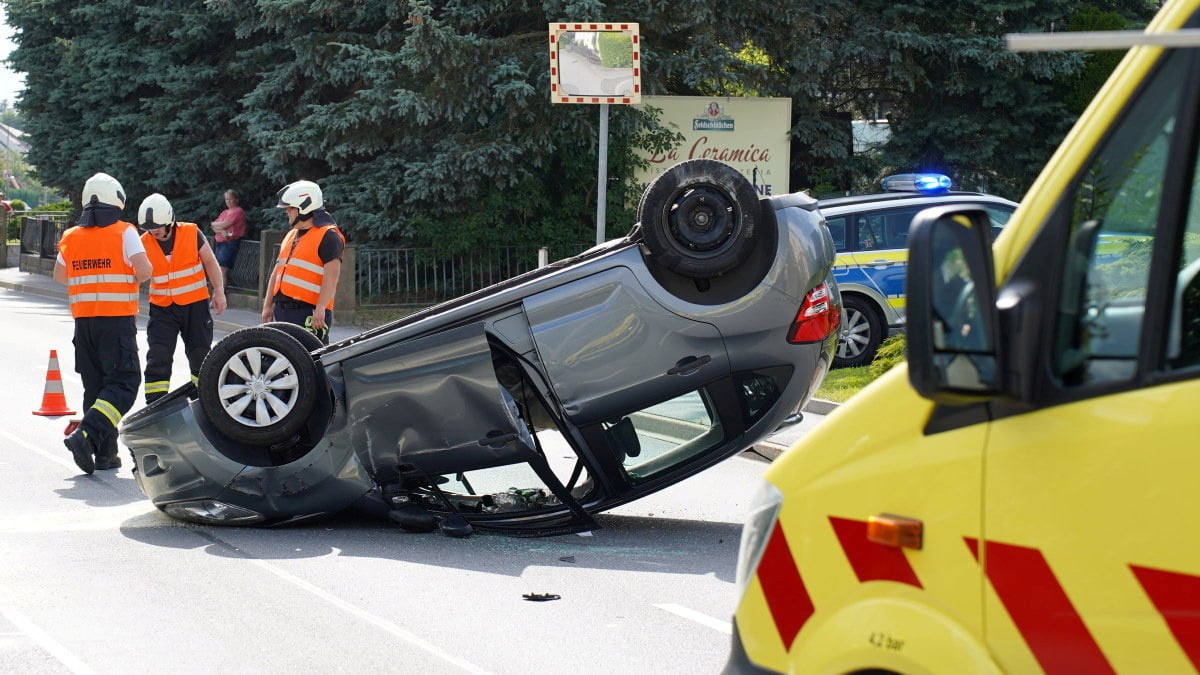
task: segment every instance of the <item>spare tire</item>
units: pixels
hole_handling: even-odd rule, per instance
[[[752,253],[760,234],[758,230],[759,199],[753,185],[733,167],[715,160],[693,159],[676,164],[658,177],[646,188],[638,208],[638,216],[645,245],[654,261],[668,270],[690,278],[707,278],[722,275],[737,267]]]
[[[236,330],[214,346],[201,365],[198,386],[201,408],[213,427],[229,439],[239,443],[269,446],[291,440],[305,428],[314,409],[322,376],[308,349],[295,338],[282,330],[260,326]]]

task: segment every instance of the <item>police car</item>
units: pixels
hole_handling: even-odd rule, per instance
[[[1016,203],[996,196],[973,192],[950,191],[951,181],[947,176],[938,174],[898,174],[882,179],[882,193],[824,199],[819,201],[819,207],[826,219],[837,253],[834,271],[843,299],[845,316],[833,367],[849,367],[867,365],[872,361],[880,344],[892,332],[903,327],[905,312],[905,287],[908,230],[913,217],[923,209],[937,205],[970,203],[982,205],[988,213],[995,231],[1003,226],[1017,207]]]

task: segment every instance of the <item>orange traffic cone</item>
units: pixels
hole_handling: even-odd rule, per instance
[[[56,350],[51,350],[42,406],[39,410],[34,410],[33,414],[43,416],[59,416],[76,414],[67,404],[60,373]]]

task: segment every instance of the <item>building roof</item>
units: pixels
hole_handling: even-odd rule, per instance
[[[25,132],[5,124],[0,123],[0,149],[6,152],[13,151],[20,153],[23,155],[27,153],[29,149],[28,143],[24,140]]]

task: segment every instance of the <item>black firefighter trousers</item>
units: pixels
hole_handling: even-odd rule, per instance
[[[135,316],[76,318],[73,342],[75,352],[76,372],[80,375],[84,389],[84,415],[80,426],[92,442],[97,456],[115,456],[117,452],[117,428],[123,416],[132,406],[141,380],[140,365],[136,338],[137,330]]]
[[[177,340],[182,336],[192,382],[197,382],[202,363],[211,349],[214,332],[213,323],[208,300],[202,300],[184,305],[173,304],[166,306],[150,305],[146,334],[148,345],[148,351],[146,360],[144,393],[147,405],[169,392],[172,367]]]

